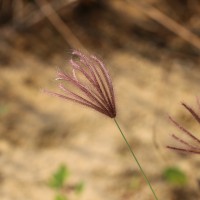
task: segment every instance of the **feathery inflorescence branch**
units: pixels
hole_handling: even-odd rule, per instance
[[[114,121],[131,153],[141,172],[148,185],[154,196],[154,200],[158,200],[155,192],[151,185],[151,184],[147,177],[136,156],[132,150],[130,145],[127,140],[116,119],[115,120],[116,114],[115,97],[112,82],[109,73],[107,69],[104,65],[103,62],[96,57],[92,55],[88,56],[79,51],[75,50],[71,54],[79,59],[71,59],[70,63],[72,67],[72,73],[70,74],[64,72],[58,69],[56,80],[60,81],[59,87],[63,92],[64,94],[57,93],[49,91],[44,91],[51,95],[55,96],[75,102],[91,108],[111,118],[114,118]],[[76,90],[70,89],[70,84]]]
[[[192,133],[186,129],[172,118],[173,117],[169,117],[170,121],[185,134],[197,144],[195,145],[191,144],[188,142],[184,140],[173,134],[172,135],[173,138],[181,144],[184,146],[182,147],[167,146],[167,148],[174,150],[185,152],[191,153],[200,154],[200,139],[199,139]],[[200,124],[200,118],[199,114],[195,111],[191,107],[184,103],[182,103],[182,105],[185,109],[189,111],[195,120]],[[197,103],[199,107],[199,101],[197,97]]]
[[[65,73],[59,69],[57,72],[56,80],[60,81],[59,88],[62,90],[63,94],[58,93],[45,90],[44,91],[49,94],[55,96],[68,100],[73,101],[80,104],[91,108],[111,118],[115,118],[116,114],[115,98],[114,93],[112,82],[108,71],[103,62],[94,55],[87,55],[75,49],[72,53],[73,56],[77,57],[77,59],[72,58],[70,61],[72,68],[72,74]],[[71,91],[68,87],[66,87],[70,85],[74,87],[75,91]]]

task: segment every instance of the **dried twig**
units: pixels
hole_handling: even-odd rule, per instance
[[[41,10],[48,19],[56,29],[62,36],[65,40],[72,48],[81,49],[85,49],[81,42],[79,40],[73,33],[70,29],[63,21],[52,7],[49,2],[48,2],[45,0],[36,0],[35,2],[38,4]]]
[[[154,20],[177,35],[178,36],[189,43],[195,47],[200,50],[200,38],[193,33],[189,30],[174,20],[157,9],[150,5],[140,1],[136,1],[132,0],[130,1],[128,1],[131,5],[136,7],[140,10],[146,15],[150,18]]]
[[[135,19],[138,17],[140,18],[146,15],[149,18],[155,21],[163,26],[181,38],[186,41],[193,46],[200,50],[200,38],[185,27],[178,23],[168,16],[144,1],[136,0],[127,0],[125,1],[118,0],[114,1],[107,1],[106,3],[117,10],[117,12],[121,12],[123,14],[128,15],[133,18]],[[133,12],[132,8],[135,7],[137,11],[138,12]]]
[[[13,3],[13,16],[12,18],[15,23],[17,23],[21,22],[24,18],[25,17],[24,14],[24,4],[23,0],[14,0]]]
[[[12,16],[13,8],[13,0],[9,0],[5,1],[6,0],[0,0],[0,23],[8,21]]]
[[[25,17],[21,23],[27,27],[31,27],[35,25],[36,25],[42,21],[46,18],[45,14],[40,10],[36,10],[36,11],[29,13],[30,14]],[[55,11],[58,13],[60,13],[61,10],[66,8],[67,7],[71,8],[70,7],[70,6],[78,2],[80,0],[70,0],[66,1],[63,1],[57,5],[56,3],[54,7],[54,1],[51,1]],[[51,13],[52,12],[48,13],[51,14]]]

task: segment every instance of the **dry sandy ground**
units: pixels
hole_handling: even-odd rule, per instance
[[[55,88],[54,76],[57,64],[64,64],[67,58],[56,55],[49,61],[40,59],[30,53],[13,51],[9,52],[13,55],[12,63],[8,66],[2,64],[0,68],[1,79],[0,84],[0,103],[1,109],[0,138],[0,200],[53,200],[55,194],[53,190],[47,186],[47,182],[52,173],[63,163],[67,165],[71,172],[69,185],[81,180],[85,182],[85,188],[82,194],[77,197],[72,192],[68,194],[70,200],[76,199],[87,200],[101,200],[105,199],[114,200],[130,199],[135,200],[153,200],[152,196],[124,143],[113,121],[89,109],[45,95],[41,92],[42,88]],[[112,75],[116,94],[118,112],[117,117],[132,147],[137,155],[160,199],[165,200],[196,200],[200,199],[199,187],[198,182],[200,178],[200,156],[191,156],[179,154],[167,150],[165,146],[174,142],[170,136],[171,131],[178,132],[167,119],[168,114],[174,116],[177,120],[182,122],[186,121],[185,126],[196,131],[199,137],[200,129],[194,120],[190,120],[190,115],[180,106],[180,100],[196,107],[195,96],[199,94],[199,87],[200,81],[199,70],[188,63],[182,63],[177,60],[165,63],[159,63],[125,52],[115,51],[105,61]],[[162,174],[164,169],[169,166],[176,166],[183,170],[188,177],[188,185],[176,189],[164,180]],[[155,146],[155,142],[160,146],[158,150]]]

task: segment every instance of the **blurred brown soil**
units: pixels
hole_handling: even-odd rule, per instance
[[[0,87],[0,200],[50,200],[54,199],[54,193],[47,185],[47,181],[54,171],[63,163],[67,165],[71,171],[70,184],[82,179],[85,184],[85,189],[79,198],[69,193],[69,199],[98,200],[106,199],[113,200],[131,199],[152,200],[152,196],[141,175],[136,165],[133,161],[112,120],[85,108],[45,95],[41,92],[41,88],[56,89],[54,78],[56,67],[69,67],[70,48],[46,19],[34,26],[24,31],[15,30],[9,26],[0,27],[0,72],[1,76]],[[173,144],[170,134],[178,131],[168,122],[167,115],[171,115],[190,129],[196,131],[197,137],[200,137],[200,130],[198,125],[180,105],[181,100],[193,106],[197,105],[194,97],[199,94],[200,74],[199,63],[199,51],[153,21],[148,20],[133,8],[136,18],[130,18],[129,14],[120,13],[115,3],[106,6],[102,3],[80,5],[75,7],[62,17],[79,39],[89,51],[101,56],[105,61],[112,75],[116,94],[118,118],[131,144],[154,187],[160,199],[181,200],[200,200],[199,186],[200,174],[199,168],[200,164],[199,156],[193,156],[171,152],[164,147],[169,144]],[[162,171],[169,166],[176,166],[183,170],[188,177],[188,185],[181,187],[173,187],[163,179]],[[154,5],[167,12],[167,7],[149,0]],[[174,12],[173,18],[180,22],[184,17],[178,18]],[[158,144],[160,148],[155,147],[155,139]],[[186,24],[190,22],[183,20]],[[187,15],[183,11],[182,15]]]

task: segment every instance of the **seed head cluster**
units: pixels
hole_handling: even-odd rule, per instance
[[[114,93],[112,82],[108,71],[103,62],[94,55],[87,55],[75,49],[72,53],[72,57],[70,61],[70,64],[72,68],[72,73],[67,73],[59,69],[57,72],[57,76],[56,78],[59,82],[59,87],[63,93],[58,93],[45,90],[45,92],[51,95],[75,102],[93,109],[111,118],[115,118],[116,114],[115,98]]]
[[[187,137],[192,141],[193,141],[192,144],[186,140],[182,139],[174,134],[172,134],[172,137],[182,145],[184,147],[181,147],[167,146],[167,148],[179,151],[191,153],[200,154],[200,139],[199,139],[192,133],[188,130],[182,126],[171,117],[169,117],[170,121],[179,129],[180,129],[182,133],[186,134]],[[191,107],[184,103],[182,103],[183,107],[188,111],[190,112],[190,113],[196,121],[200,124],[200,115],[195,111]],[[200,105],[198,100],[197,100],[199,108],[200,111]]]

